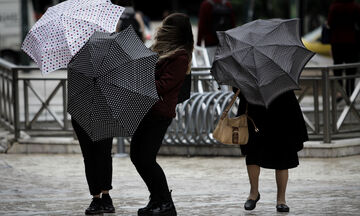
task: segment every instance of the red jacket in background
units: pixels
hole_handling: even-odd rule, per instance
[[[358,23],[360,28],[360,7],[358,3],[352,2],[333,2],[330,6],[328,17],[328,24],[330,27],[331,32],[330,43],[333,44],[356,44],[355,29],[355,23]]]
[[[201,4],[199,13],[198,22],[198,32],[197,45],[200,46],[201,44],[201,40],[205,40],[205,46],[214,46],[218,44],[217,36],[213,34],[212,29],[212,5],[208,0],[204,0]],[[233,13],[232,15],[233,27],[235,27],[235,17]],[[229,8],[232,8],[232,6],[228,0],[226,4]],[[215,4],[216,3],[220,3],[223,1],[221,0],[213,0]]]
[[[151,109],[152,113],[162,116],[174,118],[176,116],[175,109],[177,102],[179,93],[185,78],[186,73],[188,69],[189,62],[189,58],[186,51],[179,51],[167,58],[161,60],[157,63],[155,71],[156,88],[160,99]]]

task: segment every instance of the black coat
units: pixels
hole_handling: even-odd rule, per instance
[[[308,135],[303,115],[296,97],[293,91],[288,91],[278,97],[271,103],[267,109],[263,106],[248,104],[248,114],[254,121],[259,130],[260,131],[256,133],[252,124],[249,120],[248,122],[249,128],[249,141],[247,145],[241,146],[242,153],[246,155],[251,153],[251,151],[265,151],[268,155],[275,151],[274,155],[278,155],[279,152],[283,152],[283,154],[287,154],[290,152],[297,152],[303,148],[303,143],[308,140]],[[244,114],[247,102],[244,96],[239,94],[240,103],[237,115]]]

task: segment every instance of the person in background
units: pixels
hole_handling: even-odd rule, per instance
[[[216,48],[219,42],[217,38],[216,31],[225,31],[235,27],[235,16],[230,2],[226,0],[205,0],[201,3],[200,7],[198,19],[198,30],[197,45],[201,47],[203,42],[208,53],[210,63],[212,63],[215,54]]]
[[[359,38],[357,38],[357,29],[360,34],[360,25],[360,6],[352,0],[335,0],[330,6],[328,16],[327,23],[330,29],[330,41],[332,53],[334,64],[353,63],[359,61],[358,56],[358,50],[357,44],[359,44]],[[351,78],[346,80],[346,84],[345,89],[348,96],[350,96],[354,89],[355,85],[355,78]],[[356,72],[356,68],[350,68],[345,70],[345,75],[354,75]],[[334,76],[342,76],[342,69],[334,70]],[[337,101],[339,102],[342,98],[338,95]],[[343,83],[342,80],[339,80],[339,83],[342,87]]]
[[[186,75],[190,70],[192,53],[194,45],[193,35],[190,20],[187,15],[180,13],[174,13],[165,18],[162,23],[156,34],[154,43],[151,48],[155,52],[159,54],[159,59],[156,65],[155,72],[156,87],[160,99],[151,109],[142,120],[131,140],[130,149],[130,158],[147,187],[150,193],[150,200],[147,206],[138,210],[138,215],[167,216],[174,216],[177,214],[175,208],[164,172],[156,160],[156,157],[160,148],[167,129],[176,115],[175,108],[178,100],[178,96]]]
[[[141,13],[135,11],[133,5],[133,1],[131,0],[113,0],[113,3],[120,6],[125,7],[125,10],[121,16],[117,25],[116,31],[119,32],[125,29],[129,26],[132,25],[132,26],[139,37],[144,43],[145,39],[145,26]]]
[[[240,146],[242,154],[245,155],[245,158],[250,185],[250,193],[244,205],[245,210],[252,210],[256,208],[256,203],[260,200],[259,183],[260,168],[274,169],[277,188],[277,197],[276,210],[279,212],[289,212],[290,208],[286,203],[286,191],[288,179],[288,169],[294,168],[299,165],[299,161],[297,152],[303,149],[303,143],[308,140],[308,135],[307,130],[300,106],[296,97],[293,91],[288,91],[275,98],[268,108],[261,106],[248,103],[246,99],[241,93],[239,94],[240,102],[237,116],[241,115],[247,110],[248,116],[252,118],[258,130],[257,133],[253,124],[248,120],[249,134],[248,144]],[[233,92],[237,92],[236,87]]]

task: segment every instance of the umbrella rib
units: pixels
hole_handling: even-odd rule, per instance
[[[253,45],[245,41],[241,41],[241,43],[243,43],[251,47],[253,46]],[[230,36],[234,39],[240,41],[240,40],[235,37],[231,36],[233,35],[228,35]],[[231,47],[231,43],[230,45],[228,42],[227,40],[226,42],[229,47]]]
[[[89,83],[91,84],[86,85],[82,90],[77,92],[77,96],[78,95],[88,90],[87,88],[93,84],[94,83]]]
[[[230,55],[225,58],[229,58],[228,57],[233,59],[233,60],[238,66],[244,70],[245,70],[250,74],[251,74],[251,75],[256,81],[256,77],[252,74],[248,72],[250,71],[249,70],[241,65],[236,59],[233,55]],[[227,81],[231,81],[233,80],[229,80]],[[224,82],[226,82],[225,80]]]
[[[255,48],[254,48],[257,52],[265,57],[271,61],[275,63],[275,61],[270,57],[265,54],[267,53],[264,53],[261,51]],[[276,64],[283,72],[287,73],[280,65]]]
[[[39,26],[33,30],[29,30],[34,32],[36,30],[40,29],[42,27],[47,28],[46,26],[44,27],[45,24],[47,25],[51,24],[55,22],[55,20],[52,20],[46,23],[43,25]],[[46,37],[44,38],[41,39],[43,40],[47,40],[49,38],[49,34],[45,34]],[[35,36],[37,36],[37,34],[32,34],[37,38],[35,39],[39,39]],[[40,42],[42,41],[38,41]],[[40,44],[42,43],[38,43]]]
[[[99,65],[98,64],[98,68],[104,68],[103,65],[104,62],[106,58],[106,56],[103,56],[103,57]],[[113,40],[112,42],[108,48],[107,50],[108,52],[110,51],[112,47],[116,45],[116,43],[113,43]],[[114,70],[112,70],[108,72],[104,71],[106,72],[102,72],[104,73],[103,76],[98,77],[100,78],[113,71]],[[95,68],[95,65],[93,65],[93,68]]]
[[[263,53],[261,52],[258,53],[260,54],[272,61],[274,61],[272,59]],[[293,80],[294,79],[290,76],[289,75],[291,81],[292,80],[296,86],[297,85],[298,85],[295,80]],[[287,73],[285,70],[278,65],[277,65],[281,70],[282,71],[286,73]]]
[[[116,119],[116,120],[123,129],[125,131],[127,131],[125,132],[129,135],[132,134],[129,130],[125,128],[121,122]]]
[[[54,20],[56,19],[47,20],[47,14],[45,14],[36,22],[38,23],[35,23],[32,29],[34,30],[40,27],[49,23]],[[55,9],[54,11],[54,7],[57,7],[55,6],[51,6],[53,7],[49,7],[48,10],[49,12],[53,12],[54,13],[59,17],[61,16],[61,13],[58,13]]]
[[[275,62],[271,57],[267,56],[267,54],[262,52],[261,50],[257,49],[256,50],[256,51],[272,61]],[[289,45],[285,45],[283,46],[290,47],[297,47],[303,50],[308,51],[306,48],[299,46],[294,45],[294,46]],[[287,73],[280,65],[279,68],[280,68],[285,72]],[[268,46],[275,46],[273,45],[265,45]],[[296,83],[295,80],[294,82]]]
[[[62,14],[61,17],[65,18],[63,19],[68,19],[77,20],[83,23],[90,23],[95,25],[99,27],[102,27],[100,26],[96,23],[95,23],[90,20],[86,20],[81,18],[75,17],[69,17],[71,16],[67,17],[63,15],[65,14]]]
[[[92,22],[96,20],[94,20],[86,16],[84,17],[83,18],[82,16],[81,21],[85,21],[90,23],[94,23]],[[77,17],[73,17],[72,14],[73,16],[73,11],[69,12],[65,13],[70,16],[69,17],[69,18],[73,18],[77,19]],[[78,8],[75,10],[74,11],[79,11],[79,9],[87,8],[92,6],[94,5],[89,5],[85,4],[87,5],[83,5],[87,7],[85,7],[81,6],[83,7]],[[100,6],[108,4],[107,2],[105,2],[98,4],[93,4],[99,6]],[[99,18],[99,16],[97,16],[95,17]],[[102,10],[100,9],[100,11],[104,11]],[[119,18],[121,15],[120,13]]]
[[[66,32],[65,31],[66,27],[65,27],[63,19],[65,19],[64,15],[62,14],[61,13],[60,18],[61,22],[60,22],[63,27],[62,31],[63,31],[65,37],[66,39]],[[70,46],[69,42],[70,41],[66,40],[66,43],[69,50],[71,49]]]
[[[249,73],[249,69],[248,71],[245,67],[242,67],[241,63],[238,62],[236,58],[231,54],[237,51],[230,51],[228,56],[233,58],[234,60],[237,64],[238,65],[242,68],[247,70]],[[253,47],[248,47],[250,48],[246,54],[245,54],[244,58],[240,59],[242,60],[246,58],[249,54],[251,54],[252,49],[253,51]],[[253,79],[256,79],[256,76],[252,75],[254,74],[248,73],[255,78]],[[252,55],[253,57],[254,59],[254,55]],[[255,63],[255,58],[254,61]]]
[[[116,85],[115,83],[108,82],[100,80],[98,81],[101,82],[105,84],[113,86],[117,88],[126,90],[127,91],[131,92],[135,94],[142,94],[131,89],[129,89],[125,87]],[[141,95],[144,96],[151,98],[150,96],[146,95]]]
[[[119,119],[115,118],[114,118],[119,124],[128,134],[132,134],[131,132],[124,127],[123,126],[122,122]],[[117,88],[123,88],[128,91],[130,91],[134,93],[139,94],[139,93],[132,91],[128,89],[126,89],[123,87],[115,86],[114,84],[103,82],[105,81],[98,81],[100,82],[112,85],[116,87]],[[110,109],[110,113],[113,113],[113,110],[109,104],[107,100],[106,101],[106,106],[107,104],[109,111]],[[141,95],[144,97],[152,99],[154,99],[147,95]],[[103,88],[99,88],[101,92],[102,92],[105,97],[106,99],[106,97],[102,89]]]
[[[99,66],[99,69],[102,65],[102,61],[103,63],[104,58],[103,58],[100,65],[99,64],[97,68],[94,64],[96,62],[92,61],[91,60],[91,64],[93,68],[93,69],[95,73],[94,73],[95,75],[93,76],[96,76],[96,72],[95,71],[98,71],[96,70]],[[93,49],[94,51],[93,44],[90,43],[89,46],[90,49],[91,47],[91,51],[89,49],[90,58],[92,59],[96,58],[95,57],[94,58],[92,52],[91,52]]]
[[[286,23],[295,21],[292,19],[288,20],[286,20],[282,22],[278,25],[276,26],[277,27],[266,33],[266,34],[261,41],[263,41],[266,37],[268,35],[272,33],[278,29],[280,25],[281,26],[285,24]],[[260,41],[256,42],[259,43],[259,42]]]
[[[256,85],[257,88],[259,93],[261,94],[259,94],[261,97],[263,102],[264,100],[265,102],[265,99],[261,93],[260,88],[260,86],[258,85]],[[254,55],[252,55],[255,65],[256,67],[256,60]],[[251,75],[255,78],[255,79],[258,83],[257,77],[255,75]]]
[[[301,48],[305,50],[308,50],[301,45],[297,44],[268,44],[266,45],[259,45],[255,47],[265,47],[272,46],[287,47],[296,47]]]
[[[109,4],[106,2],[99,3],[97,2],[93,3],[89,2],[91,3],[81,4],[77,5],[77,7],[73,7],[71,10],[63,12],[66,14],[70,16],[72,16],[74,13],[75,12],[82,10],[90,9],[94,9],[94,6],[97,6]]]
[[[75,20],[77,20],[84,23],[89,24],[87,23],[91,24],[90,23],[95,25],[98,28],[103,29],[102,27],[95,23],[93,23],[89,21],[73,17],[65,17],[62,13],[61,20],[63,22],[61,22],[65,30],[66,28],[64,24],[65,19],[72,19],[72,21]],[[70,47],[69,40],[66,40],[67,43],[70,50]],[[85,35],[83,34],[79,34],[79,36]],[[77,38],[79,38],[78,36]]]
[[[123,68],[121,67],[128,65],[126,64],[132,63],[138,61],[140,61],[149,57],[150,56],[145,56],[141,57],[137,59],[129,60],[131,61],[124,62],[119,65],[118,66],[118,67],[113,68],[110,70],[105,72],[100,76],[98,77],[100,78],[104,77],[109,74],[115,71],[119,68]],[[115,43],[110,46],[113,46],[114,44],[114,47],[116,43]],[[112,47],[109,47],[109,51],[110,49]],[[104,57],[103,62],[105,59]]]
[[[252,57],[256,68],[256,60],[254,54],[253,53]],[[258,83],[258,80],[256,76],[250,73],[255,79]],[[253,49],[254,51],[254,48]]]

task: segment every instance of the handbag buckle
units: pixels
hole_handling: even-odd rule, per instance
[[[239,127],[232,127],[232,142],[233,144],[237,144],[239,141]]]

